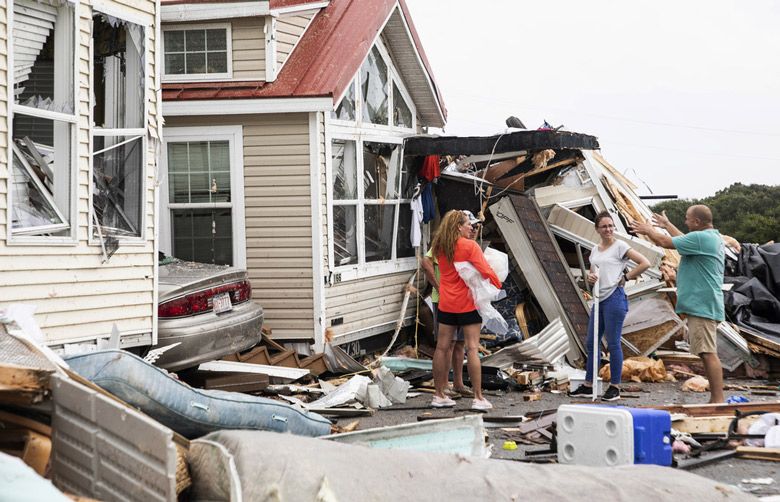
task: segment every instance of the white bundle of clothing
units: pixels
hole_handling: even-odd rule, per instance
[[[460,276],[469,288],[473,299],[479,313],[482,318],[482,327],[487,329],[496,334],[502,335],[506,333],[508,329],[508,324],[497,310],[492,306],[491,302],[501,299],[506,296],[505,291],[497,288],[491,283],[489,279],[484,278],[478,270],[469,262],[455,262],[454,265]]]

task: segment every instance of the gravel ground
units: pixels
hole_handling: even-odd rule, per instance
[[[718,481],[734,485],[757,495],[780,495],[780,463],[732,458],[690,470],[690,472]],[[429,409],[430,393],[408,399],[405,404],[377,411],[373,416],[356,419],[343,418],[338,421],[341,426],[359,419],[358,430],[416,422],[419,416],[449,418],[469,413],[470,399],[460,399],[455,409]],[[617,403],[625,406],[687,404],[706,403],[709,393],[681,392],[681,382],[675,383],[646,383],[636,384],[643,390],[631,394],[633,398],[624,398]],[[530,412],[553,409],[573,401],[564,394],[542,393],[542,400],[524,403],[521,392],[486,391],[486,396],[495,406],[489,415],[506,416],[522,415]],[[505,439],[514,439],[511,434],[496,428],[488,430],[489,440],[493,447],[493,458],[515,461],[525,459],[527,450],[546,450],[546,445],[527,446],[518,443],[518,449],[510,451],[501,448]],[[778,397],[754,396],[744,392],[726,391],[726,396],[737,394],[744,395],[754,402],[779,400]],[[760,485],[741,483],[742,479],[771,478],[775,481],[769,485]],[[768,382],[730,380],[726,383],[745,385],[764,385]]]

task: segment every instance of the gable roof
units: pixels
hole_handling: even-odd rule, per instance
[[[204,99],[331,97],[335,105],[345,92],[380,33],[384,31],[391,53],[422,120],[423,124],[440,127],[446,122],[446,108],[404,0],[331,0],[328,6],[318,12],[274,82],[221,82],[163,83],[163,97],[164,101]],[[295,0],[272,0],[272,4],[285,5],[295,3]]]

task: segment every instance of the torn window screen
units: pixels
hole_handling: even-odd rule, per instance
[[[362,66],[360,74],[360,81],[363,100],[363,109],[362,116],[363,120],[376,124],[388,125],[388,68],[377,48],[373,47]]]
[[[13,146],[13,162],[11,183],[13,205],[11,215],[12,234],[21,235],[36,235],[53,233],[67,229],[69,226],[63,215],[58,210],[49,190],[40,179],[40,174],[36,172],[28,162],[25,155],[18,147]]]
[[[394,83],[393,88],[394,125],[398,127],[408,128],[412,128],[413,124],[411,111],[398,87]]]
[[[357,169],[356,144],[354,141],[334,139],[332,143],[333,175],[333,193],[334,199],[341,200],[353,200],[357,198]]]
[[[401,145],[369,142],[363,142],[364,181],[364,199],[383,200],[397,198],[399,193],[400,157]]]
[[[344,96],[335,111],[331,112],[331,117],[339,120],[354,121],[356,117],[355,109],[356,105],[355,100],[355,83],[353,80],[350,84]]]
[[[336,266],[341,266],[358,263],[357,238],[357,205],[333,205],[333,226],[334,256]]]
[[[93,169],[93,206],[104,235],[118,235],[136,237],[141,236],[143,175],[142,156],[143,141],[141,137],[127,138],[122,136],[112,137],[95,136],[94,140]]]
[[[227,49],[227,30],[223,28],[207,29],[165,30],[164,34],[165,60],[165,75],[202,74],[219,74],[228,72]]]
[[[73,5],[64,1],[40,2],[33,0],[15,0],[13,10],[14,101],[17,105],[69,114],[74,113],[74,38],[75,26]]]
[[[97,13],[93,18],[93,47],[94,66],[93,70],[95,103],[93,110],[93,118],[95,126],[110,129],[127,129],[144,127],[145,56],[144,43],[144,31],[141,26]]]
[[[67,235],[71,218],[72,176],[71,166],[72,125],[66,122],[42,118],[15,112],[13,121],[12,132],[14,151],[14,192],[11,198],[15,215],[11,233],[19,235]],[[46,214],[51,209],[57,216],[56,221],[44,224],[37,220],[21,216],[25,214]],[[17,181],[17,174],[23,171],[28,178],[24,188]],[[46,200],[46,209],[35,201]]]

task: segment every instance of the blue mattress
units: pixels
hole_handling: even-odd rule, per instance
[[[196,438],[217,430],[232,429],[260,430],[289,433],[313,437],[329,434],[331,422],[318,414],[310,412],[273,400],[235,392],[195,389],[173,378],[169,374],[128,352],[120,350],[107,350],[65,358],[73,371],[120,398],[166,426],[188,438]]]

